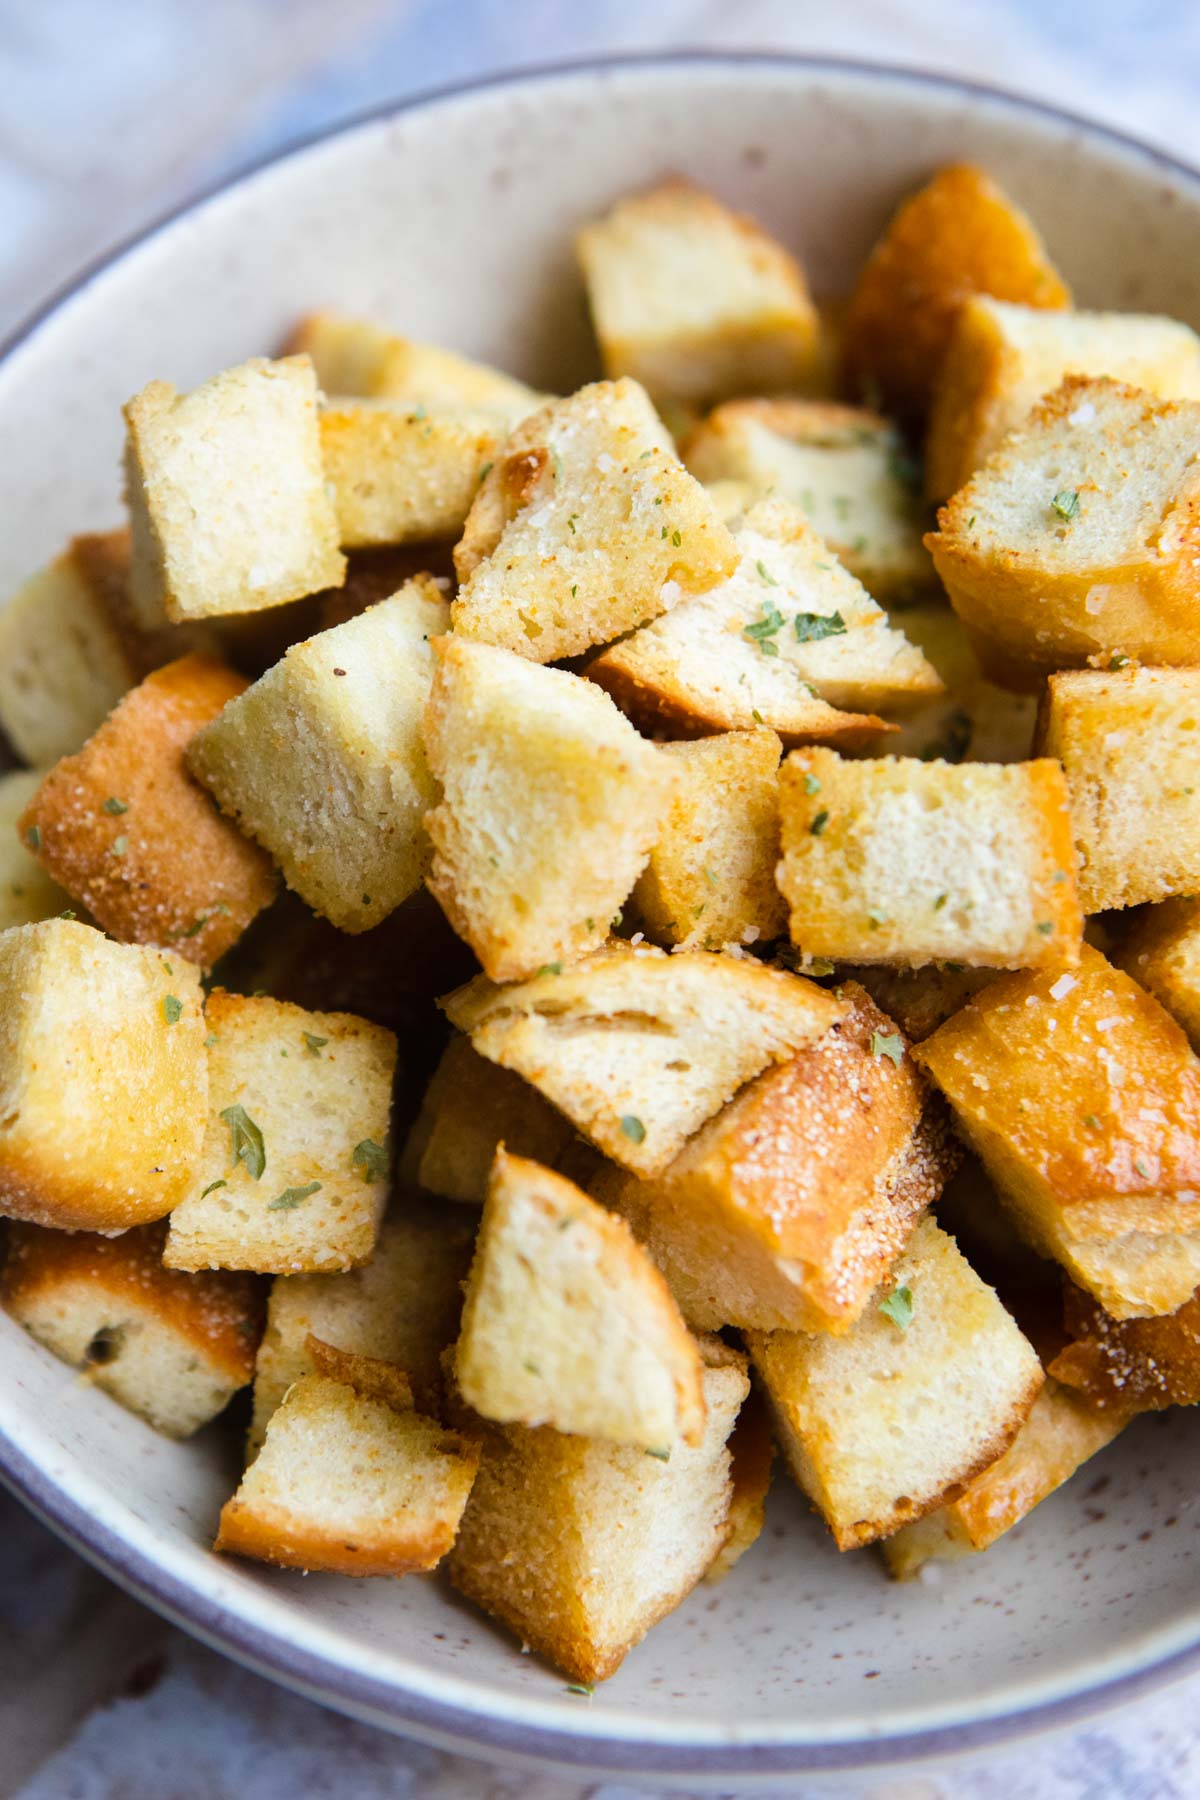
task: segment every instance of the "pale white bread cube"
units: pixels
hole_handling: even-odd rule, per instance
[[[126,481],[133,539],[131,596],[139,622],[152,628],[165,616],[173,620],[255,612],[341,583],[345,573],[333,503],[325,487],[317,414],[318,386],[310,360],[304,355],[274,361],[257,358],[215,376],[188,394],[180,395],[168,381],[153,381],[124,407],[127,428]]]
[[[18,821],[39,789],[41,778],[36,771],[11,771],[0,775],[0,930],[52,918],[70,907],[69,895],[48,874],[18,831]]]
[[[887,740],[888,753],[899,756],[918,756],[925,760],[1007,763],[1028,760],[1032,753],[1039,697],[1009,690],[987,679],[961,619],[943,600],[924,602],[904,609],[902,620],[905,637],[920,649],[945,684],[943,693],[926,701],[898,721],[899,730]]]
[[[938,530],[927,538],[934,564],[989,673],[1008,685],[1034,691],[1048,672],[1134,656],[1159,665],[1185,666],[1200,661],[1200,630],[1196,618],[1196,559],[1200,543],[1200,463],[1196,458],[1200,405],[1194,401],[1164,401],[1113,380],[1071,377],[1037,405],[938,515]]]
[[[213,989],[205,1009],[209,1033],[209,1113],[202,1151],[189,1189],[173,1210],[165,1257],[168,1266],[181,1269],[231,1268],[278,1274],[345,1270],[367,1261],[374,1249],[388,1189],[388,1125],[397,1040],[392,1032],[349,1014],[314,1012],[265,997],[245,997]]]
[[[1000,968],[1067,966],[1077,961],[1083,923],[1076,889],[1071,820],[1062,769],[1051,759],[1008,765],[955,765],[905,758],[850,761],[823,747],[793,752],[781,769],[780,792],[783,855],[777,879],[789,905],[792,941],[807,955],[917,967],[937,960]]]
[[[1123,1428],[1127,1417],[1115,1411],[1101,1411],[1081,1395],[1048,1377],[1010,1445],[994,1463],[966,1484],[962,1493],[884,1540],[882,1548],[890,1573],[897,1579],[912,1579],[931,1560],[956,1560],[989,1547],[1067,1481],[1087,1461],[1107,1446]]]
[[[457,1333],[462,1302],[462,1286],[472,1255],[474,1230],[405,1196],[397,1200],[383,1223],[372,1258],[360,1267],[342,1274],[278,1276],[271,1285],[266,1326],[255,1364],[253,1416],[248,1443],[252,1454],[260,1445],[268,1423],[291,1384],[317,1369],[309,1341],[316,1340],[335,1350],[387,1362],[406,1373],[418,1407],[431,1414],[440,1412],[442,1388],[440,1358]]]
[[[1019,1431],[1043,1383],[1043,1369],[1032,1347],[1000,1302],[931,1218],[920,1222],[886,1281],[848,1335],[749,1332],[746,1345],[772,1406],[781,1451],[792,1476],[821,1513],[842,1551],[882,1538],[927,1513],[997,1460]]]
[[[825,740],[858,747],[890,729],[875,712],[909,709],[943,691],[939,675],[830,550],[795,507],[780,499],[760,500],[733,521],[739,560],[734,574],[704,594],[688,599],[594,658],[587,670],[639,723],[685,737],[765,725],[788,744]]]
[[[631,897],[631,910],[652,940],[662,945],[719,949],[726,944],[774,939],[786,930],[786,910],[773,878],[779,852],[778,769],[782,747],[776,733],[766,729],[722,733],[690,742],[662,745],[659,750],[677,772],[677,786],[664,825]]]
[[[451,1023],[469,1034],[477,1052],[528,1079],[602,1151],[624,1167],[649,1176],[664,1169],[694,1131],[768,1064],[782,1060],[821,1036],[845,1009],[813,983],[747,959],[693,950],[674,954],[613,942],[572,967],[501,988],[481,975],[440,1002]]]
[[[971,296],[960,309],[935,385],[925,452],[925,486],[930,500],[943,502],[959,489],[999,446],[1009,432],[1023,423],[1038,400],[1058,387],[1067,376],[1111,377],[1164,399],[1200,399],[1200,337],[1186,325],[1163,316],[1044,309],[1007,302],[983,294]]]
[[[83,1370],[90,1382],[168,1437],[188,1438],[223,1410],[233,1395],[251,1381],[262,1308],[254,1281],[248,1275],[223,1272],[190,1275],[165,1269],[162,1262],[164,1224],[137,1226],[115,1237],[12,1223],[6,1233],[4,1261],[0,1273],[0,1304],[58,1358]]]
[[[846,1333],[903,1247],[923,1209],[936,1200],[957,1159],[943,1116],[894,1026],[853,983],[841,989],[848,1011],[817,1041],[748,1084],[691,1138],[664,1172],[649,1179],[606,1168],[591,1184],[591,1191],[623,1215],[663,1272],[690,1326],[706,1330],[725,1326]]]
[[[302,1377],[291,1389],[268,1426],[263,1448],[244,1474],[235,1496],[222,1509],[215,1549],[284,1567],[359,1576],[398,1575],[434,1568],[451,1547],[478,1465],[479,1447],[469,1439],[412,1410],[400,1410],[343,1382],[313,1373]]]
[[[680,1442],[697,1445],[704,1435],[703,1361],[665,1282],[623,1219],[605,1210],[569,1181],[532,1161],[509,1155],[501,1145],[494,1162],[464,1303],[461,1331],[455,1351],[455,1383],[464,1401],[483,1417],[502,1424],[549,1425],[561,1431],[669,1455]]]
[[[409,405],[495,412],[506,419],[509,430],[548,398],[513,377],[442,347],[417,342],[376,324],[327,310],[307,315],[296,328],[285,349],[288,353],[309,355],[320,386],[328,396],[395,400]]]
[[[735,394],[769,393],[802,385],[816,364],[819,321],[798,262],[753,220],[724,206],[715,196],[683,180],[675,179],[619,200],[606,215],[577,233],[576,244],[606,375],[636,377],[656,401],[701,404]]]
[[[149,948],[115,943],[90,926],[65,918],[13,927],[0,935],[0,1214],[49,1227],[112,1233],[164,1217],[189,1188],[198,1166],[207,1113],[208,1083],[200,974],[193,964]]]
[[[1016,973],[994,980],[912,1052],[947,1097],[961,1132],[980,1156],[1021,1231],[1042,1255],[1054,1258],[1116,1318],[1174,1312],[1200,1282],[1200,1062],[1181,1029],[1152,997],[1085,943],[1077,970]]]
[[[771,494],[799,508],[844,566],[881,602],[904,602],[936,588],[932,565],[922,543],[923,510],[916,490],[920,472],[893,425],[876,413],[826,400],[748,400],[726,401],[683,441],[683,455],[688,467],[705,484],[732,479],[746,484],[758,496]]]
[[[447,628],[448,606],[431,578],[417,576],[396,593],[358,616],[292,647],[286,655],[193,740],[188,766],[239,826],[272,854],[287,882],[310,906],[344,931],[361,932],[379,923],[420,885],[432,854],[422,819],[437,795],[421,738],[422,717],[433,677],[432,641]]]
[[[1170,900],[1144,910],[1111,959],[1160,1001],[1186,1032],[1194,1049],[1200,1048],[1200,901],[1189,899]]]
[[[574,1126],[526,1080],[477,1054],[467,1036],[454,1033],[427,1087],[400,1160],[400,1178],[429,1194],[468,1204],[483,1203],[497,1146],[502,1143],[511,1153],[556,1169],[578,1141]]]
[[[444,542],[459,536],[481,481],[507,437],[508,426],[502,415],[427,407],[424,403],[367,399],[327,400],[320,413],[320,438],[325,477],[332,486],[340,541],[344,548]]]
[[[775,1445],[769,1411],[759,1388],[752,1388],[740,1411],[728,1444],[731,1461],[731,1500],[724,1544],[705,1574],[705,1583],[716,1584],[726,1577],[761,1535],[765,1522],[765,1511],[775,1457]]]
[[[732,1501],[728,1440],[749,1387],[744,1358],[714,1339],[706,1342],[703,1380],[706,1424],[700,1445],[677,1445],[666,1459],[626,1446],[559,1433],[552,1429],[488,1424],[463,1407],[463,1427],[479,1431],[484,1446],[478,1473],[447,1567],[454,1587],[575,1681],[586,1685],[609,1678],[651,1627],[682,1603],[720,1554],[729,1532]]]
[[[493,980],[519,980],[548,965],[571,961],[600,945],[652,851],[676,785],[673,766],[637,733],[606,694],[567,671],[548,669],[492,645],[446,636],[436,644],[434,680],[425,715],[424,744],[442,799],[424,820],[434,853],[427,884]]]
[[[1092,913],[1192,895],[1200,888],[1200,670],[1127,668],[1116,671],[1065,671],[1049,678],[1038,721],[1038,750],[1059,760],[1065,772],[1079,864],[1079,890],[1084,912]]]
[[[663,423],[636,381],[594,383],[532,415],[517,427],[479,489],[454,556],[460,587],[451,612],[455,633],[504,647],[540,664],[575,655],[616,638],[731,574],[737,559],[735,546],[710,497],[680,463]]]

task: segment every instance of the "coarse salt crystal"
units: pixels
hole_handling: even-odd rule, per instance
[[[615,465],[613,458],[607,452],[601,452],[596,459],[597,466],[602,472],[606,473],[611,472]]]
[[[1052,985],[1049,991],[1051,998],[1057,1001],[1063,998],[1079,984],[1076,978],[1069,974],[1064,974]]]
[[[632,935],[630,942],[635,947],[644,941],[644,932],[639,931]]]
[[[675,579],[669,579],[663,583],[660,589],[660,598],[666,608],[672,606],[680,599],[682,592],[680,585]]]
[[[1068,423],[1072,425],[1081,425],[1091,423],[1096,418],[1096,409],[1094,403],[1090,401],[1085,401],[1068,415]]]

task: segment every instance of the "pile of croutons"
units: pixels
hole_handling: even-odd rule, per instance
[[[605,377],[559,399],[451,352],[328,312],[305,319],[277,360],[252,360],[185,394],[155,380],[125,407],[127,529],[76,539],[0,616],[0,722],[25,769],[0,777],[0,1210],[8,1219],[0,1297],[35,1338],[161,1432],[191,1435],[250,1388],[246,1473],[215,1524],[217,1549],[293,1568],[391,1577],[444,1563],[455,1588],[583,1686],[610,1675],[650,1626],[754,1544],[776,1451],[843,1551],[879,1541],[895,1576],[987,1547],[1143,1411],[1200,1400],[1200,885],[1200,338],[1171,319],[1078,312],[1028,218],[979,169],[945,168],[899,208],[845,305],[818,309],[787,249],[681,180],[620,202],[577,240]]]

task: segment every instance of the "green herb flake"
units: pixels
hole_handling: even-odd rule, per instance
[[[293,1210],[322,1188],[322,1182],[316,1181],[303,1186],[289,1187],[267,1205],[266,1210],[277,1210],[284,1211]]]
[[[594,1695],[594,1684],[571,1683],[566,1686],[565,1691],[572,1694],[590,1698]]]
[[[906,1332],[912,1322],[914,1311],[912,1288],[907,1284],[899,1284],[879,1302],[878,1310],[888,1318],[901,1333]]]
[[[352,1166],[361,1169],[363,1180],[369,1183],[383,1181],[387,1178],[389,1161],[386,1148],[368,1139],[363,1139],[355,1147],[352,1154]]]
[[[185,939],[189,939],[197,935],[208,922],[208,915],[202,914],[196,917],[192,924],[178,935]]]
[[[526,1371],[537,1377],[541,1376],[542,1372],[539,1365],[530,1359],[523,1359],[523,1366]]]
[[[889,922],[889,915],[873,909],[868,911],[868,919],[872,928],[878,928]]]
[[[904,1052],[903,1040],[899,1034],[885,1035],[874,1029],[871,1036],[870,1051],[872,1056],[889,1058],[896,1067],[900,1066]]]
[[[64,920],[75,920],[78,916],[75,910],[69,908],[64,910],[57,916]]]
[[[619,908],[613,916],[610,925],[611,931],[616,931],[620,929],[624,921],[623,911]]]
[[[183,1003],[176,995],[169,994],[163,997],[162,1008],[167,1023],[172,1025],[178,1022],[183,1012]]]
[[[228,1186],[227,1180],[223,1178],[219,1178],[209,1184],[202,1192],[200,1196],[201,1200],[206,1197],[214,1191]]]
[[[1055,493],[1050,502],[1051,510],[1063,520],[1069,522],[1076,517],[1080,509],[1080,499],[1078,490],[1063,489]]]
[[[114,839],[109,852],[115,857],[119,858],[124,857],[128,849],[128,837],[124,835],[120,835]]]
[[[1129,656],[1123,653],[1113,653],[1109,660],[1108,669],[1111,671],[1119,670],[1127,666],[1130,660]]]
[[[761,559],[756,562],[756,569],[761,579],[767,584],[774,587],[779,585],[777,580],[770,572],[763,561]]]
[[[948,894],[942,893],[935,898],[932,904],[935,912],[942,910],[948,902]]]
[[[554,976],[563,974],[563,963],[555,961],[541,966],[537,972],[538,977],[547,976]]]
[[[218,1034],[211,1032],[206,1036],[204,1048],[213,1048],[219,1041]]]
[[[25,840],[30,849],[36,851],[40,849],[42,841],[40,828],[36,825],[31,825],[25,833]]]
[[[810,833],[815,836],[819,836],[824,832],[829,820],[829,813],[827,809],[823,809],[815,815],[810,824]]]
[[[1150,1179],[1151,1171],[1144,1161],[1140,1158],[1133,1159],[1133,1167],[1137,1174],[1144,1179]]]
[[[481,486],[495,464],[490,461],[483,464],[480,470],[478,480]]]
[[[572,534],[576,535],[576,528],[575,521],[578,515],[573,514],[568,516],[567,525]]]
[[[764,717],[758,709],[754,708],[752,711],[752,717],[755,722],[760,725],[764,723]]]
[[[805,793],[809,795],[814,795],[819,791],[821,785],[819,780],[813,773],[809,772],[803,776],[803,788]]]
[[[681,547],[682,543],[682,537],[680,531],[677,529],[671,533],[671,541],[673,546],[677,548]]]
[[[632,1143],[640,1145],[644,1140],[646,1135],[645,1127],[641,1119],[634,1115],[624,1115],[620,1121],[620,1128],[623,1133]]]
[[[1098,1116],[1093,1113],[1088,1113],[1083,1116],[1083,1123],[1091,1129],[1097,1130],[1101,1129],[1101,1121]]]
[[[797,640],[802,643],[819,641],[831,637],[846,634],[847,628],[843,617],[839,610],[830,615],[826,615],[803,612],[794,616],[794,627]]]
[[[571,594],[573,598],[577,596],[578,588],[578,584],[573,584],[571,588]]]
[[[109,796],[103,803],[103,811],[112,816],[119,816],[130,810],[127,802],[114,796]]]
[[[1037,931],[1044,936],[1050,936],[1053,932],[1054,926],[1052,921],[1038,921],[1036,925]]]
[[[230,1129],[232,1167],[236,1169],[239,1163],[243,1163],[249,1175],[257,1181],[265,1173],[266,1155],[263,1134],[241,1105],[233,1105],[222,1110],[219,1116]]]
[[[669,1447],[662,1448],[656,1447],[651,1447],[645,1449],[645,1454],[656,1459],[665,1462],[669,1462],[671,1455],[671,1451]]]
[[[307,1052],[313,1056],[318,1056],[321,1050],[329,1041],[328,1037],[315,1034],[305,1031],[302,1035]]]
[[[808,976],[814,978],[827,977],[835,972],[835,964],[827,959],[814,957],[803,971]]]
[[[751,643],[755,644],[765,654],[771,656],[779,656],[779,647],[771,640],[784,628],[785,618],[773,601],[764,601],[762,618],[744,626],[741,634]]]

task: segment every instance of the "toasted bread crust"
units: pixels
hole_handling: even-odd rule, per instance
[[[1156,1411],[1175,1405],[1200,1404],[1200,1295],[1194,1295],[1173,1313],[1160,1316],[1117,1320],[1108,1315],[1098,1301],[1069,1281],[1064,1284],[1064,1324],[1069,1340],[1049,1365],[1049,1373],[1065,1386],[1078,1391],[1101,1412],[1123,1417],[1131,1411]]]

